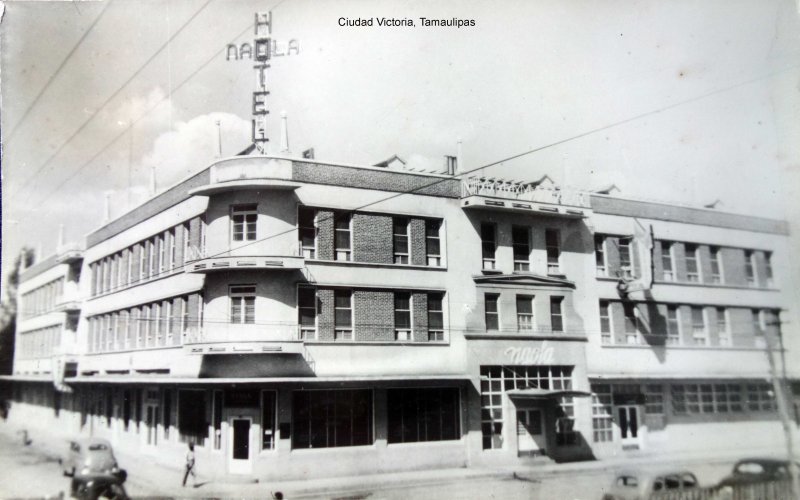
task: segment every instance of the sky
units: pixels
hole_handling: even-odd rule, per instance
[[[225,61],[225,45],[253,41],[253,13],[272,9],[274,39],[299,41],[300,54],[274,58],[268,75],[271,144],[277,151],[280,111],[287,112],[292,153],[314,147],[317,160],[370,165],[397,154],[419,169],[441,170],[461,138],[465,169],[475,169],[532,150],[536,152],[483,169],[482,174],[529,181],[547,174],[559,184],[576,189],[595,189],[616,183],[622,196],[700,206],[721,198],[723,210],[789,220],[796,235],[800,212],[800,31],[797,3],[779,0],[575,1],[450,1],[272,0],[118,0],[89,2],[7,1],[1,24],[2,158],[2,263],[4,276],[23,245],[41,249],[44,257],[55,250],[59,224],[64,224],[66,240],[79,240],[102,223],[104,196],[111,196],[113,218],[145,200],[153,167],[159,190],[208,166],[215,156],[216,121],[220,121],[223,157],[235,154],[249,146],[251,96],[255,79],[251,61]],[[419,18],[475,20],[475,27],[423,27]],[[380,17],[414,20],[415,27],[379,27]],[[373,27],[339,27],[339,19],[374,18]]]

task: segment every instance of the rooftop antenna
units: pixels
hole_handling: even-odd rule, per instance
[[[215,123],[217,131],[216,143],[216,147],[215,158],[222,158],[222,146],[221,125],[221,121],[216,119]]]

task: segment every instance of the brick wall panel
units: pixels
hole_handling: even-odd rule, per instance
[[[318,210],[316,214],[317,236],[317,258],[324,260],[334,260],[334,215],[333,211],[327,210]]]
[[[755,258],[755,262],[756,282],[759,287],[767,287],[766,270],[766,260],[765,255],[763,251],[754,251]]]
[[[425,226],[425,220],[420,218],[411,218],[409,223],[410,227],[410,246],[411,256],[410,260],[411,264],[423,266],[427,263],[426,253]]]
[[[330,289],[317,289],[318,313],[318,340],[325,341],[334,341],[334,290]]]
[[[711,258],[711,254],[709,245],[700,245],[698,250],[699,258],[699,266],[703,283],[712,283]]]
[[[731,342],[733,346],[753,347],[755,343],[752,327],[752,314],[750,309],[744,308],[728,308],[729,313],[731,338]]]
[[[428,311],[427,300],[428,297],[426,293],[412,293],[412,312],[413,334],[413,340],[417,342],[428,342],[428,322],[427,309]]]
[[[612,332],[614,339],[614,343],[619,344],[626,344],[625,333],[625,319],[623,306],[621,301],[612,301],[610,304],[610,311],[612,319]]]
[[[661,241],[655,239],[653,249],[653,266],[654,280],[663,280],[663,269]]]
[[[746,285],[746,280],[744,263],[745,261],[743,249],[729,248],[720,248],[720,258],[722,262],[722,266],[724,275],[724,281],[726,284],[743,286]]]
[[[184,261],[184,233],[185,233],[183,224],[176,226],[175,231],[176,259],[175,257],[176,266],[181,266]]]
[[[393,221],[391,216],[371,214],[364,214],[356,213],[353,218],[354,260],[358,262],[383,263],[389,264],[394,262],[392,233],[393,229]]]
[[[692,329],[692,318],[691,307],[687,305],[681,305],[678,312],[681,336],[681,344],[689,346],[694,344]]]
[[[190,220],[189,234],[189,238],[190,246],[199,249],[201,240],[201,221],[200,217],[195,217]]]
[[[389,291],[355,290],[354,295],[355,341],[394,341],[394,293]]]
[[[719,315],[716,307],[710,307],[706,309],[706,318],[708,322],[707,327],[709,334],[709,345],[715,346],[719,346],[719,333],[718,323],[717,323]]]

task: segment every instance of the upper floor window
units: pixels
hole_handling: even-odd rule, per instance
[[[148,240],[149,245],[148,258],[150,265],[149,273],[149,277],[156,277],[158,274],[158,242],[159,240],[156,236]]]
[[[631,241],[629,238],[620,238],[619,240],[618,247],[620,263],[620,277],[631,278],[632,276],[632,272]]]
[[[766,340],[764,336],[765,331],[763,317],[761,311],[758,309],[751,309],[751,318],[752,330],[754,337],[755,346],[759,348],[766,348]]]
[[[334,295],[334,340],[353,340],[352,306],[352,292],[349,290],[335,290]]]
[[[697,245],[692,244],[688,244],[685,246],[686,262],[687,281],[692,282],[700,282],[700,274],[698,262],[699,262],[699,249]]]
[[[551,328],[553,332],[564,332],[562,305],[563,297],[550,296],[550,303]]]
[[[702,307],[691,307],[692,331],[693,340],[695,345],[707,345],[707,341],[708,335],[706,327],[704,311]]]
[[[606,237],[599,235],[595,235],[594,238],[595,251],[596,265],[597,276],[607,276],[607,272],[606,251],[605,247],[606,243]]]
[[[230,317],[233,324],[255,324],[255,309],[256,287],[253,285],[238,285],[236,286],[231,286],[229,290],[230,302]]]
[[[513,247],[514,269],[516,271],[529,271],[530,267],[530,227],[518,226],[514,226],[512,226],[512,241]]]
[[[534,326],[533,303],[534,297],[526,295],[516,295],[517,323],[518,330],[533,330]]]
[[[601,300],[599,304],[600,314],[600,320],[601,342],[604,344],[608,344],[612,343],[611,326],[611,320],[609,302],[607,301]]]
[[[545,234],[545,239],[547,259],[547,270],[548,274],[560,274],[560,254],[559,235],[559,231],[554,229],[546,229]]]
[[[748,286],[756,286],[755,263],[755,255],[753,251],[749,250],[745,250],[744,254],[745,262],[745,271],[746,281]]]
[[[306,287],[300,287],[298,290],[298,312],[299,334],[301,340],[314,340],[316,337],[317,300],[316,297],[316,292],[314,288]]]
[[[351,261],[351,226],[352,218],[350,213],[336,213],[334,217],[334,227],[335,231],[334,244],[334,254],[335,260],[346,261]]]
[[[247,204],[245,205],[235,205],[231,207],[231,235],[232,241],[256,241],[257,208],[257,204]]]
[[[667,336],[666,343],[669,345],[676,345],[680,344],[680,325],[678,317],[678,307],[675,305],[667,305]]]
[[[393,244],[394,264],[409,264],[409,235],[408,237],[409,222],[407,218],[401,217],[393,218]]]
[[[481,224],[482,261],[482,268],[492,270],[496,268],[495,254],[496,252],[496,224],[485,222]]]
[[[129,285],[135,281],[135,270],[134,253],[133,248],[135,247],[131,247],[126,250],[126,268],[127,266],[126,277],[127,277],[126,281]]]
[[[309,207],[301,206],[298,212],[298,231],[301,254],[304,258],[312,259],[316,258],[316,239],[315,210]]]
[[[162,234],[157,236],[158,244],[158,270],[159,274],[163,273],[166,269],[167,259],[168,243],[166,240],[166,234]]]
[[[167,236],[169,243],[169,268],[174,269],[177,263],[176,232],[176,228],[172,228],[167,232]]]
[[[662,277],[664,281],[674,281],[675,279],[673,261],[673,256],[672,252],[673,246],[671,242],[661,241],[661,255],[663,272]]]
[[[191,250],[190,227],[190,222],[189,221],[182,223],[183,239],[183,243],[184,263],[194,259],[195,258],[192,254]]]
[[[717,326],[718,337],[720,346],[729,346],[731,342],[730,333],[728,327],[727,316],[727,312],[725,308],[718,307],[716,308]]]
[[[720,248],[713,245],[710,249],[710,257],[711,279],[712,283],[722,283],[722,268],[720,258]]]
[[[408,292],[396,292],[394,295],[394,314],[395,336],[395,340],[404,341],[408,341],[412,340],[411,325],[411,294]]]
[[[426,241],[426,257],[428,266],[442,266],[442,261],[440,239],[441,221],[429,219],[425,221]]]
[[[499,330],[499,319],[498,304],[499,294],[485,294],[484,298],[485,302],[485,318],[486,330]]]
[[[636,313],[636,309],[633,303],[627,302],[623,304],[623,308],[625,323],[624,328],[626,339],[626,343],[634,345],[639,343],[638,330],[639,332],[638,318]]]
[[[770,287],[774,286],[774,282],[772,264],[772,252],[764,252],[765,266],[766,282],[766,286]]]
[[[439,293],[429,293],[427,298],[428,306],[428,341],[444,341],[444,326],[443,303],[443,294]]]

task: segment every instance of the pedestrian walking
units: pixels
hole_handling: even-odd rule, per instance
[[[195,467],[195,462],[194,443],[189,442],[188,446],[188,450],[186,456],[185,471],[182,484],[185,488],[188,476],[191,474],[193,479],[193,487],[197,486]]]

